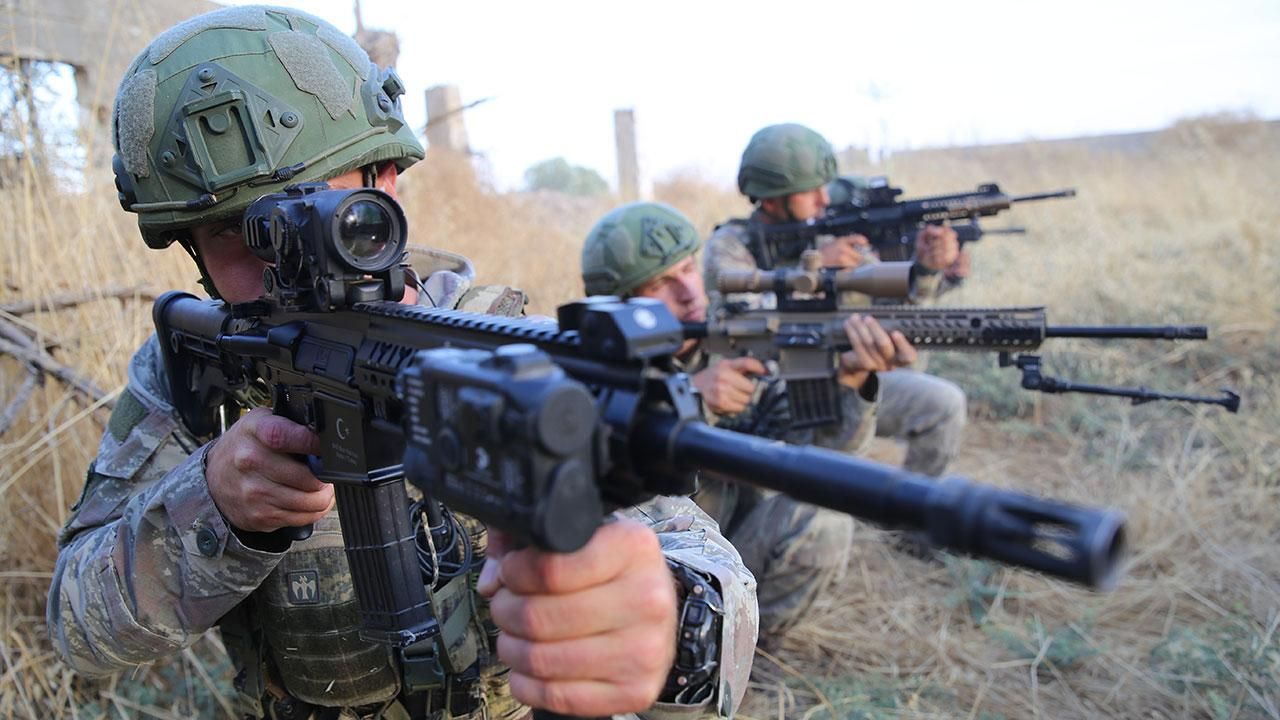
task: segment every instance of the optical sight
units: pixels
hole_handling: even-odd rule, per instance
[[[263,196],[250,205],[243,220],[245,242],[254,255],[273,265],[264,271],[264,290],[285,309],[331,311],[360,302],[402,299],[404,288],[403,262],[407,240],[407,224],[402,209],[391,196],[380,190],[369,188],[331,190],[325,182],[290,185],[283,192]]]

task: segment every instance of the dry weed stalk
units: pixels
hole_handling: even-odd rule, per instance
[[[777,662],[799,673],[761,678],[743,714],[751,718],[928,717],[1274,717],[1277,687],[1261,674],[1280,659],[1280,520],[1275,512],[1280,472],[1274,430],[1280,423],[1276,277],[1280,277],[1277,249],[1263,241],[1279,223],[1276,131],[1244,124],[1229,131],[1192,125],[1171,131],[1149,152],[1115,157],[1040,145],[979,152],[946,151],[899,158],[887,169],[914,195],[967,188],[991,179],[1016,192],[1073,184],[1081,191],[1077,200],[1019,208],[1015,222],[1033,229],[1026,238],[991,238],[975,249],[976,276],[955,303],[1049,303],[1059,322],[1206,322],[1219,331],[1211,343],[1135,354],[1132,346],[1075,345],[1057,351],[1054,358],[1129,384],[1166,370],[1209,386],[1235,384],[1245,395],[1245,411],[1237,417],[1171,406],[1133,408],[1046,398],[1040,418],[976,422],[958,470],[985,482],[1128,509],[1135,553],[1129,578],[1110,596],[1093,595],[1033,576],[965,561],[929,564],[897,554],[870,528],[857,533],[855,561],[840,589],[779,649]],[[57,382],[24,389],[25,365],[0,356],[0,408],[24,391],[31,395],[0,442],[0,717],[182,716],[225,713],[225,704],[208,699],[227,689],[228,674],[215,641],[203,641],[176,662],[97,681],[76,677],[56,660],[44,635],[44,598],[55,556],[54,538],[79,490],[103,427]],[[578,243],[608,201],[493,194],[465,163],[435,158],[405,176],[401,191],[416,241],[461,251],[474,258],[482,282],[510,282],[532,291],[535,313],[578,295]],[[194,289],[194,271],[181,252],[149,253],[116,203],[109,175],[91,171],[82,194],[62,191],[31,170],[0,192],[0,213],[10,230],[0,245],[0,305],[115,285]],[[54,342],[50,355],[103,388],[119,388],[129,356],[150,331],[149,304],[127,295],[55,309],[38,308],[23,318]],[[690,213],[704,230],[725,215],[743,212],[742,200],[685,172],[658,186],[658,196]],[[990,406],[1021,397],[1009,378],[984,396]]]

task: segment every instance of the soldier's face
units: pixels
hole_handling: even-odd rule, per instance
[[[242,220],[234,220],[200,225],[192,228],[192,239],[218,292],[226,302],[237,303],[255,300],[263,294],[263,271],[269,264],[253,254],[244,242]],[[394,163],[388,162],[380,166],[376,186],[396,199],[396,183],[397,171]],[[356,169],[327,181],[332,189],[353,189],[364,186],[362,170]]]
[[[769,198],[761,200],[761,207],[767,215],[777,222],[784,222],[805,221],[816,218],[822,215],[830,203],[828,192],[825,185],[809,190],[775,198]]]
[[[654,298],[662,301],[676,318],[684,322],[701,322],[705,320],[708,303],[702,278],[695,253],[641,285],[634,293],[635,296]]]
[[[824,185],[810,190],[789,195],[785,199],[793,217],[798,221],[805,221],[816,218],[822,215],[830,203],[828,192]]]

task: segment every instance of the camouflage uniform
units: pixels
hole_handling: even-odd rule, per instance
[[[904,439],[908,446],[904,468],[932,476],[939,476],[957,453],[966,417],[966,406],[963,392],[951,382],[909,369],[899,369],[886,373],[879,373],[881,402],[875,417],[875,436]],[[772,294],[722,296],[716,289],[716,281],[721,272],[759,269],[749,247],[748,222],[762,222],[764,214],[758,209],[747,222],[729,222],[718,227],[707,243],[703,259],[705,281],[711,301],[711,313],[716,312],[726,302],[744,302],[755,305],[772,304]],[[916,300],[922,300],[935,295],[942,277],[941,273],[917,279]],[[846,303],[857,303],[856,298],[844,298]],[[865,297],[857,296],[865,304]]]
[[[761,645],[768,648],[807,615],[817,598],[841,580],[851,554],[853,520],[849,515],[797,501],[784,494],[707,476],[694,498],[700,507],[719,523],[722,532],[742,555],[742,561],[756,578]],[[708,421],[720,427],[783,440],[791,444],[816,445],[853,452],[864,448],[875,425],[876,400],[874,387],[870,401],[848,388],[840,387],[843,423],[835,429],[786,430],[787,416],[785,385],[776,381],[759,383],[752,407],[739,416],[721,417],[707,413]],[[701,371],[716,360],[698,350],[681,368],[691,374]]]
[[[46,613],[53,646],[72,668],[98,675],[157,660],[187,646],[216,623],[236,669],[237,707],[248,717],[312,718],[325,718],[371,714],[395,720],[423,717],[520,717],[528,712],[511,698],[505,672],[492,653],[496,630],[466,573],[432,585],[433,605],[440,624],[440,638],[399,651],[360,640],[353,589],[334,513],[320,520],[312,536],[283,550],[232,530],[210,497],[203,465],[211,438],[194,436],[177,417],[154,336],[131,360],[128,384],[88,473],[85,489],[59,539],[60,552]],[[200,244],[244,241],[216,234],[196,242],[195,228],[234,227],[253,201],[295,183],[325,181],[358,173],[365,187],[377,186],[384,172],[404,171],[425,154],[403,115],[404,84],[392,68],[378,68],[349,36],[320,18],[287,8],[237,5],[193,17],[159,34],[128,67],[113,108],[113,172],[122,209],[137,214],[142,239],[155,250],[178,242],[193,257],[209,292],[216,293]],[[732,549],[688,499],[660,499],[623,513],[647,520],[659,534],[668,558],[719,585],[725,602],[720,673],[701,705],[655,705],[652,716],[727,715],[742,693],[755,634],[754,582]],[[511,315],[522,313],[524,295],[500,286],[474,287],[470,263],[448,252],[413,251],[423,304]],[[485,549],[484,529],[470,519],[457,519],[479,553]],[[242,258],[223,258],[211,269],[246,268]]]
[[[841,576],[849,558],[852,523],[850,516],[797,502],[785,495],[706,476],[695,499],[716,520],[727,537],[742,552],[744,562],[757,579],[762,645],[770,644],[805,615],[817,597]],[[629,296],[674,268],[676,276],[667,275],[666,287],[640,292],[663,300],[674,314],[697,320],[696,308],[705,299],[696,266],[692,267],[692,283],[686,263],[702,246],[702,239],[687,218],[675,208],[660,203],[642,202],[617,207],[596,222],[583,244],[581,267],[585,290],[590,295]],[[777,380],[758,382],[748,410],[728,418],[708,414],[707,420],[723,428],[798,444],[817,444],[848,450],[863,447],[874,424],[876,383],[863,388],[868,397],[841,386],[840,399],[845,420],[839,427],[796,431],[790,427],[788,397],[783,382]],[[696,375],[718,360],[694,347],[675,360],[676,369]]]
[[[222,624],[224,640],[237,669],[238,711],[251,718],[282,714],[280,699],[293,698],[316,705],[350,707],[354,716],[384,711],[384,718],[410,717],[399,696],[400,670],[389,649],[355,637],[358,617],[335,510],[316,525],[314,535],[277,554],[244,545],[215,507],[204,478],[203,462],[208,446],[188,432],[175,414],[154,335],[130,361],[128,384],[89,471],[84,491],[59,539],[60,550],[46,616],[54,646],[74,669],[97,676],[159,659],[188,646],[213,625]],[[647,523],[657,532],[666,556],[713,579],[724,599],[718,693],[701,706],[657,705],[645,717],[727,717],[745,690],[756,633],[754,580],[710,519],[686,498],[659,498],[619,513]],[[528,711],[510,696],[504,669],[486,646],[480,648],[482,679],[453,698],[472,696],[476,709],[453,717],[520,718]],[[478,298],[462,308],[481,311],[510,300],[508,293],[470,292],[467,265],[457,265],[453,277],[429,274],[426,287],[450,285],[457,295]],[[467,592],[477,626],[491,634],[483,598]],[[448,700],[448,692],[431,695],[432,712]],[[428,262],[449,262],[449,255],[433,251]],[[310,633],[287,633],[296,624],[306,625]]]

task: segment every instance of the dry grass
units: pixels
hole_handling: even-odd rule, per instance
[[[773,667],[762,667],[745,713],[748,717],[1275,718],[1280,704],[1280,543],[1277,361],[1280,259],[1267,231],[1280,226],[1276,133],[1255,125],[1188,124],[1168,132],[1153,152],[1113,157],[1037,145],[980,153],[941,152],[898,159],[888,170],[914,195],[966,188],[992,178],[1013,192],[1076,185],[1080,198],[1016,209],[1010,220],[1034,229],[1024,238],[988,238],[976,251],[976,275],[956,303],[1049,303],[1053,320],[1085,322],[1206,321],[1216,338],[1197,346],[1147,347],[1064,344],[1046,357],[1060,374],[1166,387],[1235,385],[1246,404],[1238,418],[1212,410],[1051,397],[1036,402],[1016,388],[1016,378],[980,363],[935,363],[971,391],[978,416],[958,469],[982,481],[1127,509],[1134,554],[1129,576],[1113,594],[1094,595],[1037,577],[965,560],[932,565],[896,554],[869,528],[858,533],[855,563],[840,590],[784,644]],[[215,698],[229,680],[215,641],[203,641],[177,661],[102,682],[75,677],[56,660],[44,635],[44,597],[55,555],[54,538],[77,494],[102,429],[101,417],[49,380],[0,441],[0,717],[204,717],[226,712]],[[115,200],[109,175],[93,174],[82,196],[57,191],[30,165],[5,173],[0,200],[0,303],[113,284],[192,288],[194,272],[181,252],[148,253]],[[608,202],[495,194],[463,163],[436,157],[403,178],[403,199],[419,242],[462,251],[474,258],[482,281],[515,283],[533,292],[533,311],[545,313],[576,294],[579,241]],[[150,330],[149,305],[126,297],[20,318],[60,359],[109,389],[119,388],[129,356]],[[688,211],[702,229],[745,206],[726,188],[713,187],[688,170],[659,184],[657,196]],[[25,373],[11,358],[0,356],[0,409],[11,401]]]

